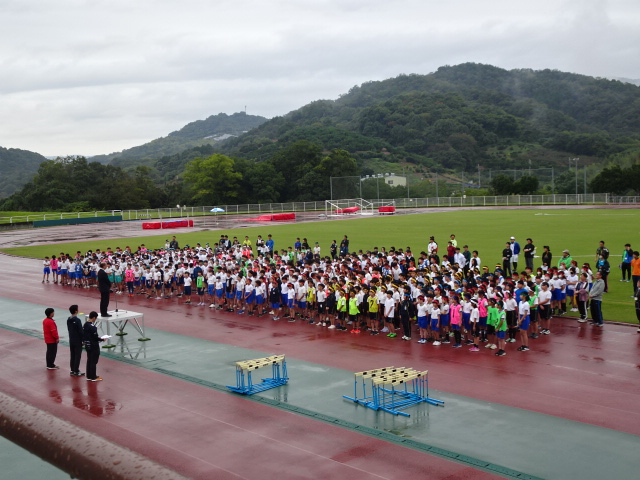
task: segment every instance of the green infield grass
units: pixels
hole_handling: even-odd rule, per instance
[[[509,238],[514,235],[522,247],[530,236],[537,248],[537,255],[541,254],[543,245],[549,245],[556,265],[563,249],[570,250],[571,255],[580,265],[585,262],[595,265],[595,251],[600,240],[604,240],[610,251],[611,272],[609,278],[609,293],[604,296],[603,309],[605,318],[611,321],[636,322],[631,283],[621,282],[620,262],[625,243],[630,243],[633,249],[640,249],[640,211],[627,209],[596,209],[574,210],[568,208],[549,210],[479,210],[455,211],[443,210],[435,213],[377,217],[359,217],[351,219],[323,220],[312,223],[294,223],[178,234],[178,240],[181,247],[187,244],[194,246],[197,242],[214,244],[223,233],[242,241],[246,234],[254,244],[258,234],[265,238],[272,233],[277,251],[293,245],[297,237],[306,238],[311,246],[317,241],[322,248],[322,254],[329,254],[329,246],[334,238],[339,244],[344,235],[349,235],[350,251],[367,250],[380,247],[411,248],[415,256],[425,249],[432,234],[440,246],[440,255],[445,251],[450,234],[455,234],[459,246],[469,245],[470,250],[478,250],[482,263],[492,270],[501,259],[501,252]],[[134,251],[142,242],[149,248],[160,248],[173,233],[165,232],[155,236],[71,243],[3,249],[8,254],[39,258],[61,253],[130,246]],[[519,271],[525,266],[524,256],[520,254]],[[538,257],[533,264],[536,268],[541,265]]]

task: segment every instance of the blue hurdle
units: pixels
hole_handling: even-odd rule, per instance
[[[242,394],[249,395],[287,384],[289,379],[287,375],[287,371],[285,355],[275,355],[258,359],[236,362],[236,386],[227,386],[231,391]],[[252,378],[252,371],[268,366],[272,367],[272,377],[261,379],[261,383],[254,384]]]
[[[347,399],[377,411],[381,410],[396,415],[411,416],[402,410],[408,407],[424,402],[437,406],[444,406],[444,401],[431,398],[428,394],[428,371],[417,371],[408,367],[387,367],[378,369],[354,373],[354,397],[342,395]],[[370,395],[367,394],[367,385],[370,385]],[[362,392],[362,396],[358,396],[359,388]]]

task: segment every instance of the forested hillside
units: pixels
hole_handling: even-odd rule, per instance
[[[566,158],[565,153],[593,157],[592,162],[602,161],[606,156],[638,146],[640,139],[640,87],[626,83],[549,70],[506,70],[487,65],[465,64],[452,67],[443,67],[428,75],[401,75],[395,78],[356,86],[337,100],[319,100],[281,117],[275,118],[242,136],[222,142],[214,148],[229,155],[262,160],[297,140],[308,139],[325,149],[342,148],[355,156],[363,169],[372,161],[407,162],[438,170],[448,169],[467,170],[477,167],[512,168],[514,163],[527,157],[539,165],[552,164],[555,158]]]
[[[188,125],[160,140],[117,154],[106,171],[96,162],[73,158],[44,164],[30,184],[4,202],[5,209],[37,209],[48,203],[53,208],[128,208],[182,204],[204,205],[322,200],[330,197],[332,177],[354,176],[355,192],[369,198],[396,198],[410,196],[534,193],[572,193],[578,190],[578,160],[582,171],[581,189],[621,194],[639,193],[640,135],[640,87],[628,83],[548,70],[506,70],[491,66],[470,63],[443,67],[428,75],[402,75],[388,80],[363,83],[335,100],[317,100],[283,116],[268,120],[239,113],[229,116],[221,114]],[[65,175],[84,178],[92,173],[112,179],[107,197],[75,190],[72,196],[60,189]],[[361,182],[359,177],[390,172],[407,173],[411,188],[367,180]],[[555,167],[544,183],[521,172],[533,168]],[[469,177],[508,168],[514,175],[507,176],[497,173],[491,181],[474,183]],[[236,132],[239,136],[215,143],[207,137]],[[519,168],[522,178],[515,178],[515,170]]]
[[[39,164],[47,159],[38,153],[13,148],[9,149],[0,147],[0,198],[6,197],[21,189],[33,176],[37,172]]]
[[[215,143],[222,137],[229,135],[238,136],[264,123],[267,119],[261,116],[247,115],[243,111],[229,115],[222,113],[211,116],[204,120],[199,120],[188,124],[179,130],[145,144],[111,154],[94,156],[90,160],[105,163],[110,163],[117,166],[128,167],[144,164],[151,165],[158,158],[179,153],[190,148],[205,145],[210,145]]]

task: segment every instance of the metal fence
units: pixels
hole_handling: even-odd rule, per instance
[[[244,214],[258,215],[291,212],[301,213],[308,212],[325,212],[325,201],[315,201],[313,202],[298,202],[208,206],[130,210],[115,210],[109,211],[33,214],[22,216],[0,217],[0,223],[19,223],[43,220],[94,217],[110,215],[122,215],[124,220],[138,220],[176,218],[206,216],[221,216]],[[613,196],[609,194],[557,194],[551,195],[476,196],[466,196],[419,198],[381,199],[367,200],[376,205],[381,202],[395,201],[396,208],[402,209],[444,207],[523,206],[585,205],[640,205],[640,196]],[[224,210],[224,212],[210,212],[215,208]]]

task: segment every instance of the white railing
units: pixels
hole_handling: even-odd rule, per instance
[[[124,221],[154,219],[249,214],[254,215],[290,212],[302,213],[307,212],[325,212],[325,205],[324,201],[226,205],[128,210],[35,214],[22,216],[0,217],[0,224],[28,222],[39,220],[94,217],[112,215],[122,215]],[[371,199],[367,200],[375,205],[385,202],[394,201],[397,209],[444,207],[515,206],[593,205],[640,205],[640,196],[614,196],[607,194],[556,194],[552,195],[476,196],[385,199]],[[224,209],[224,213],[213,213],[209,211],[215,207]]]

